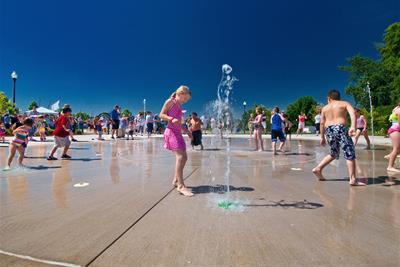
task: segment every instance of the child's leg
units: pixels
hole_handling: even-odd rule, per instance
[[[280,142],[279,151],[282,151],[283,153],[283,148],[285,144],[285,140],[284,140]]]
[[[348,170],[349,176],[350,185],[351,184],[355,184],[356,182],[356,164],[355,160],[347,160],[346,162]]]
[[[258,142],[259,144],[258,135],[258,130],[255,130],[254,135],[255,138],[256,150],[260,149],[259,148]]]
[[[176,153],[176,157],[175,176],[176,181],[177,179],[178,186],[184,186],[183,175],[183,170],[187,160],[187,156],[186,151],[180,150],[175,152]]]
[[[16,145],[12,144],[10,144],[9,151],[8,161],[7,162],[7,166],[10,167],[12,162],[15,155],[15,153],[17,149]]]
[[[390,134],[390,138],[392,139],[392,144],[393,148],[391,153],[389,155],[389,163],[387,169],[388,171],[395,172],[400,172],[400,170],[396,168],[395,167],[395,163],[398,153],[399,155],[400,149],[400,132],[392,132],[394,133]]]
[[[63,155],[67,155],[68,149],[69,151],[70,144],[66,144],[64,147],[63,151]]]
[[[189,190],[186,187],[183,180],[183,170],[185,166],[187,159],[187,155],[185,150],[179,150],[181,151],[176,151],[176,161],[175,178],[177,181],[177,188],[178,192],[179,192],[185,196],[193,196],[193,193]]]
[[[362,131],[358,130],[357,129],[356,134],[354,142],[355,147],[358,143],[359,138],[361,134],[361,132]]]
[[[276,155],[277,154],[276,149],[276,141],[274,141],[272,142],[273,154]]]
[[[24,158],[25,148],[22,146],[18,147],[17,149],[19,153],[19,160],[18,158],[19,164],[20,166],[24,164],[22,164]]]
[[[321,181],[325,180],[325,179],[322,174],[322,170],[336,158],[331,155],[327,155],[318,165],[318,166],[313,169],[312,171]]]
[[[51,152],[49,157],[54,157],[55,152],[57,151],[58,147],[56,144],[51,151]]]
[[[369,138],[368,133],[366,130],[363,134],[367,144],[367,149],[370,149],[370,145],[371,143]]]
[[[262,138],[262,130],[260,130],[258,131],[258,135],[260,146],[260,150],[263,151],[264,150],[264,146]]]

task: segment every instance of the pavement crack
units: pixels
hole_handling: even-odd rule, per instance
[[[115,239],[108,245],[96,255],[93,259],[88,262],[85,266],[89,266],[90,265],[95,261],[105,252],[112,246],[123,236],[130,230],[138,223],[154,208],[159,204],[176,189],[172,188],[158,200],[145,212],[136,220]],[[196,172],[199,168],[200,167],[196,167],[183,179],[185,180],[189,179],[195,171]]]

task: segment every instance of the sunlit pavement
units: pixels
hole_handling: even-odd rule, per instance
[[[253,152],[253,143],[245,137],[213,142],[206,136],[204,151],[193,151],[188,144],[189,159],[184,175],[195,196],[188,199],[178,194],[171,186],[175,157],[163,148],[161,138],[96,142],[89,138],[73,144],[70,153],[74,159],[48,162],[46,158],[52,145],[35,144],[27,148],[26,169],[13,168],[10,172],[0,172],[0,266],[47,266],[51,264],[61,266],[328,266],[398,266],[400,262],[400,176],[386,173],[387,162],[382,157],[389,152],[389,147],[379,146],[369,151],[358,149],[358,177],[370,184],[366,187],[349,187],[345,161],[341,160],[326,168],[325,175],[328,181],[318,182],[310,171],[329,149],[317,145],[317,141],[292,141],[285,155],[272,156],[270,141],[265,140],[267,152]],[[8,151],[6,147],[0,147],[0,164],[4,166]]]

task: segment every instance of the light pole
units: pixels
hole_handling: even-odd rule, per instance
[[[243,103],[243,131],[245,135],[246,125],[245,116],[247,103],[246,102],[245,100]]]
[[[143,104],[144,110],[143,114],[144,112],[144,116],[146,116],[145,112],[146,114],[146,99],[143,99]]]
[[[18,77],[17,73],[15,72],[17,71],[13,71],[11,74],[11,77],[13,81],[13,105],[15,108],[16,98],[16,81]]]

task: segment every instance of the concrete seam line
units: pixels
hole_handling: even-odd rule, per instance
[[[96,255],[93,259],[88,262],[85,266],[89,266],[90,265],[96,260],[107,250],[113,245],[123,236],[138,223],[142,219],[154,208],[166,198],[169,194],[175,190],[175,188],[172,188],[153,205],[136,220],[125,230],[114,240]],[[184,180],[187,180],[193,173],[199,169],[197,166],[196,168],[185,177]]]
[[[0,250],[0,254],[2,254],[6,255],[23,259],[33,261],[47,264],[51,265],[55,265],[69,267],[82,267],[79,265],[69,263],[54,261],[50,260],[46,260],[35,258],[30,256],[17,254]]]

